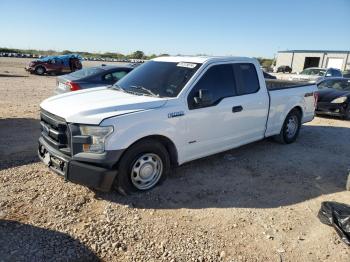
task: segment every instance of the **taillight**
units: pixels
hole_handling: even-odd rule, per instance
[[[314,107],[316,108],[317,107],[318,97],[319,99],[319,94],[316,92],[314,92],[313,96],[314,94]]]
[[[78,84],[74,82],[69,81],[65,84],[69,86],[71,91],[76,91],[81,89],[79,85],[80,84]]]

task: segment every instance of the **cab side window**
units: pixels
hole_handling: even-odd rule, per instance
[[[235,82],[232,68],[231,64],[214,65],[208,69],[192,89],[188,97],[188,103],[189,109],[196,109],[206,107],[214,106],[218,104],[222,99],[236,95]],[[207,97],[210,97],[210,101],[204,105],[200,103],[196,102],[196,98],[200,95],[201,92],[206,94]]]
[[[236,64],[233,64],[234,73],[236,81],[237,91],[237,95],[243,95],[255,93],[259,91],[260,87],[259,81],[256,70],[254,64],[248,63],[240,63]]]

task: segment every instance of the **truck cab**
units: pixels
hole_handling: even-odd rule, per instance
[[[238,57],[186,57],[178,56],[156,58],[136,68],[110,88],[96,88],[55,96],[44,101],[41,105],[41,117],[42,133],[39,139],[39,156],[50,168],[70,181],[107,191],[113,187],[123,194],[151,189],[165,178],[172,167],[259,140],[274,135],[278,141],[288,144],[294,142],[298,136],[301,124],[312,120],[314,116],[316,86],[308,84],[273,82],[266,83],[258,61],[252,58]]]

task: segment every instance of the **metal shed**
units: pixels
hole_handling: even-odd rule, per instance
[[[279,51],[276,58],[276,68],[283,65],[287,65],[291,67],[293,72],[300,72],[304,69],[310,67],[335,68],[337,68],[343,71],[344,70],[350,69],[350,51],[319,50],[289,50],[285,51]]]

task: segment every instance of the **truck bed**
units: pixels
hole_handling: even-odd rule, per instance
[[[266,79],[265,82],[266,82],[266,86],[269,91],[279,90],[291,88],[295,88],[299,87],[306,86],[310,85],[310,83],[303,81],[292,81],[286,80],[270,79]]]
[[[302,123],[308,122],[312,120],[314,116],[315,102],[314,93],[317,89],[316,85],[312,83],[296,81],[276,80],[266,80],[266,86],[269,94],[270,102],[270,108],[268,116],[267,127],[265,134],[267,136],[277,135],[280,131],[284,120],[292,108],[297,106],[302,109]]]

